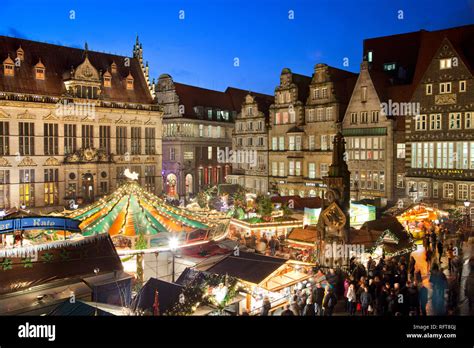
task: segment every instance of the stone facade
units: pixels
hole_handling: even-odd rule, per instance
[[[351,174],[351,198],[358,200],[366,198],[370,199],[385,198],[389,200],[394,200],[394,181],[393,177],[394,169],[394,120],[387,117],[382,111],[381,104],[384,100],[376,86],[370,72],[368,62],[364,61],[361,65],[360,72],[348,107],[346,111],[342,127],[346,141],[348,167]]]
[[[139,173],[139,183],[153,193],[161,193],[161,112],[153,100],[153,89],[148,79],[148,67],[143,64],[141,43],[136,43],[133,57],[123,57],[76,49],[17,39],[2,37],[0,55],[13,57],[17,63],[11,76],[6,71],[7,58],[0,73],[0,209],[19,207],[37,209],[43,212],[65,206],[70,209],[82,203],[91,202],[112,191],[125,179],[124,172],[126,168]],[[20,79],[27,80],[26,84],[20,83]],[[35,88],[34,94],[27,88]]]
[[[357,75],[322,64],[316,64],[312,78],[292,73],[289,69],[283,69],[280,78],[280,84],[275,91],[275,104],[270,108],[271,123],[269,133],[269,167],[270,187],[271,191],[277,191],[282,195],[298,195],[304,197],[313,197],[318,196],[324,199],[325,187],[322,178],[327,175],[331,161],[333,139],[344,114],[352,87],[349,81]]]
[[[180,198],[189,197],[208,187],[219,184],[226,183],[226,177],[231,174],[232,164],[224,158],[219,158],[219,151],[232,150],[232,134],[236,115],[240,107],[246,92],[229,87],[225,92],[214,91],[175,82],[169,74],[164,74],[159,77],[156,90],[158,103],[164,107],[163,126],[163,166],[164,190],[166,195],[171,198]]]
[[[233,166],[232,173],[227,179],[228,183],[239,184],[246,188],[249,192],[258,193],[268,193],[268,111],[269,105],[273,103],[273,97],[269,96],[259,96],[249,93],[246,97],[241,109],[241,112],[237,114],[232,141],[232,149],[235,162]]]
[[[471,201],[470,213],[474,220],[474,85],[472,69],[472,62],[467,61],[461,50],[454,46],[448,38],[444,38],[430,62],[413,95],[412,101],[420,103],[420,113],[414,117],[407,119],[406,128],[407,156],[406,160],[407,174],[407,195],[411,188],[414,199],[433,203],[444,209],[460,208],[464,211],[464,202]]]

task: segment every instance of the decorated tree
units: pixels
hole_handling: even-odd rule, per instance
[[[259,195],[256,200],[257,212],[262,218],[266,218],[270,217],[273,210],[271,199],[266,195]]]

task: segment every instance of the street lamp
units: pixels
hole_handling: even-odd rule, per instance
[[[179,243],[178,238],[174,237],[171,237],[169,241],[169,247],[172,254],[172,281],[174,284],[175,280],[175,251],[177,250]]]

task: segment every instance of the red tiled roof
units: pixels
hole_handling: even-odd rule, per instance
[[[9,56],[16,59],[16,52],[20,45],[24,52],[24,59],[19,67],[15,67],[15,76],[11,77],[4,76],[3,69],[0,69],[0,91],[8,92],[54,96],[61,96],[66,90],[63,80],[69,77],[71,69],[75,68],[85,60],[85,50],[10,37],[0,36],[0,64]],[[100,52],[88,51],[88,58],[92,65],[100,72],[105,73],[114,61],[117,65],[117,73],[112,75],[112,88],[102,88],[102,94],[105,100],[121,102],[144,103],[152,103],[152,98],[147,86],[139,61],[135,58],[115,55]],[[36,80],[33,67],[41,60],[46,69],[46,77],[44,81]],[[134,79],[134,90],[127,90],[123,81],[130,73]],[[130,67],[125,66],[127,57],[130,62]]]
[[[368,51],[373,51],[373,60],[370,66],[370,74],[376,82],[374,82],[378,93],[393,100],[400,101],[409,101],[416,87],[422,78],[425,72],[444,39],[447,38],[452,44],[467,66],[474,72],[474,24],[458,27],[434,31],[420,30],[420,31],[368,39],[364,40],[364,57],[367,57]],[[383,64],[393,62],[404,68],[406,72],[406,80],[401,80],[392,74],[383,71]]]
[[[179,98],[179,103],[184,106],[186,117],[197,118],[197,116],[194,111],[195,106],[218,108],[222,110],[240,112],[243,103],[247,94],[249,93],[255,97],[261,111],[268,113],[268,108],[271,103],[273,103],[273,97],[268,95],[247,91],[233,87],[229,87],[223,92],[180,83],[174,81],[175,90]],[[207,115],[203,116],[207,119]]]

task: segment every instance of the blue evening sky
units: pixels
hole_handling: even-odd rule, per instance
[[[170,73],[176,81],[213,89],[223,90],[228,86],[272,94],[278,82],[281,69],[287,67],[298,73],[311,75],[315,63],[322,62],[341,68],[345,57],[349,58],[349,70],[357,71],[361,60],[363,39],[367,38],[426,29],[433,30],[474,23],[474,0],[266,0],[115,0],[111,1],[93,0],[32,0],[12,1],[1,1],[0,18],[0,35],[12,36],[76,47],[83,47],[86,40],[91,50],[130,55],[137,33],[143,45],[145,60],[149,61],[152,78],[164,73]],[[234,67],[234,58],[239,58],[240,67]],[[403,19],[398,19],[398,10],[403,10]],[[75,19],[70,19],[70,11],[75,11]],[[294,19],[289,19],[289,11],[294,11]],[[184,11],[184,19],[179,19],[180,11]]]

